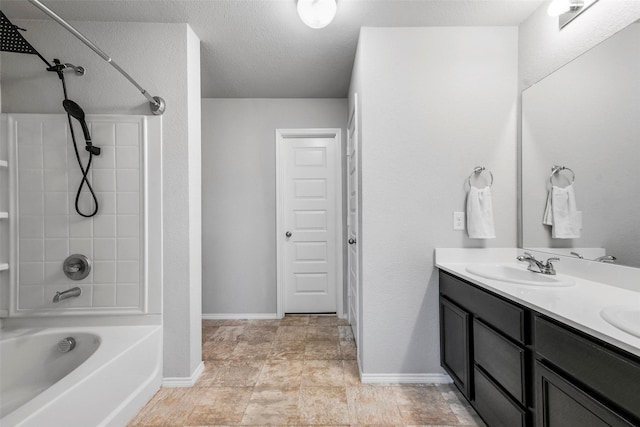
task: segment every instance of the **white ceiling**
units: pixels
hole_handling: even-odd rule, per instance
[[[207,98],[346,98],[360,26],[385,27],[434,26],[515,26],[528,17],[545,0],[338,0],[338,15],[328,27],[318,30],[309,29],[297,17],[295,0],[41,0],[44,4],[68,21],[103,21],[188,23],[201,39],[201,61],[202,97]],[[50,19],[25,0],[2,0],[2,11],[11,19]],[[116,59],[118,52],[107,52]],[[125,70],[127,64],[120,64]]]

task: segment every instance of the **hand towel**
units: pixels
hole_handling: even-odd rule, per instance
[[[553,221],[552,200],[552,189],[549,189],[546,202],[545,209],[543,216],[543,224],[553,226]]]
[[[563,188],[562,187],[552,186],[547,199],[547,204],[543,219],[543,224],[552,225],[552,238],[561,239],[571,239],[580,237],[581,221],[576,205],[575,194],[573,184]]]
[[[492,239],[496,237],[495,234],[492,205],[491,191],[489,186],[480,189],[472,186],[470,187],[467,197],[467,229],[469,238],[476,239]]]

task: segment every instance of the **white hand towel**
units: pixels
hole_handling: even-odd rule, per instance
[[[543,216],[543,224],[553,226],[553,220],[552,199],[552,189],[549,189],[546,202],[545,209]]]
[[[573,185],[562,188],[562,187],[553,186],[551,192],[552,233],[552,237],[558,239],[568,239],[579,238],[581,225],[578,211],[577,210]]]
[[[479,189],[472,186],[469,191],[467,197],[467,229],[469,238],[476,239],[492,239],[496,237],[495,232],[493,216],[491,193],[489,186]]]

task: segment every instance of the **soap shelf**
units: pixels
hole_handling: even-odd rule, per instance
[[[2,167],[7,168],[8,166],[8,161],[4,160],[0,160],[0,167]]]
[[[0,271],[4,271],[9,269],[9,264],[7,263],[0,263]]]
[[[0,212],[0,219],[4,219],[8,218],[8,212]]]

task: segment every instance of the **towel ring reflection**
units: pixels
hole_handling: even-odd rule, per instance
[[[472,187],[471,181],[472,177],[476,176],[477,177],[483,172],[488,172],[490,176],[490,181],[488,185],[490,188],[493,184],[494,178],[492,172],[488,170],[485,167],[477,166],[473,169],[473,171],[469,176],[467,179],[467,182],[470,188]]]
[[[575,174],[573,170],[568,167],[555,165],[551,168],[551,173],[549,177],[549,182],[552,186],[553,184],[553,179],[554,175],[558,174],[562,171],[568,171],[571,175],[571,179],[568,185],[572,185],[575,181]]]

